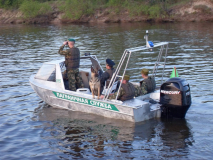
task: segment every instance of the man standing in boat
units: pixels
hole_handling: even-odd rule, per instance
[[[154,91],[156,87],[156,83],[154,77],[150,76],[148,76],[149,72],[149,70],[145,68],[143,69],[142,69],[141,73],[142,77],[144,80],[140,82],[140,86],[136,86],[135,98],[136,97],[142,95],[144,95],[150,93]]]
[[[121,87],[119,93],[118,93],[118,91],[114,93],[109,95],[108,99],[115,99],[117,95],[117,92],[118,94],[118,100],[125,101],[125,100],[129,100],[133,98],[134,98],[135,94],[135,88],[133,84],[129,82],[130,77],[129,75],[125,75],[122,82],[119,83],[121,83]],[[105,97],[102,94],[101,98]]]
[[[112,77],[114,72],[115,72],[115,69],[112,67],[116,64],[110,59],[106,59],[106,71],[102,74],[100,78],[101,86],[101,90],[102,92],[105,85],[105,81],[106,82],[106,86],[107,88]]]
[[[73,39],[68,39],[68,41],[65,41],[61,47],[60,48],[58,53],[65,56],[65,63],[66,71],[69,83],[69,89],[73,91],[76,91],[76,84],[78,88],[82,88],[84,87],[82,79],[79,73],[80,57],[80,52],[78,48],[74,46],[75,44],[75,40]],[[65,50],[63,50],[65,45],[68,45],[69,49]]]

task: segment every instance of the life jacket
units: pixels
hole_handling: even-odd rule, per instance
[[[125,94],[120,97],[120,100],[123,101],[128,100],[134,98],[135,94],[135,88],[133,84],[129,82],[127,84],[123,84],[122,82],[121,88],[122,87],[125,93]]]
[[[156,85],[155,78],[150,76],[146,79],[145,79],[139,83],[142,85],[142,83],[146,83],[147,87],[147,93],[150,93],[154,91],[156,87]]]
[[[109,78],[106,80],[106,88],[108,88],[110,82],[114,72],[115,72],[115,69],[113,68],[112,69],[108,69],[105,71],[109,74]]]
[[[68,49],[69,53],[69,55],[68,53],[65,57],[65,65],[67,70],[70,70],[79,68],[80,62],[80,53],[79,49],[75,47],[76,48],[72,48]]]

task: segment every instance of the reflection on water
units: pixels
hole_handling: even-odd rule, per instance
[[[43,130],[40,136],[48,141],[49,141],[51,149],[57,146],[57,150],[64,153],[64,158],[90,158],[94,157],[101,158],[108,158],[112,159],[117,158],[156,158],[154,157],[163,158],[173,157],[177,156],[186,158],[189,153],[188,146],[192,146],[194,142],[192,133],[189,126],[185,120],[165,120],[155,119],[143,122],[137,123],[136,124],[131,122],[112,119],[105,118],[95,115],[85,114],[87,113],[75,112],[51,108],[46,105],[35,112],[40,121],[47,121],[52,122],[43,126]],[[154,149],[157,145],[158,149]]]
[[[149,24],[138,23],[132,24],[78,25],[42,26],[24,25],[0,25],[0,32],[0,122],[0,151],[2,159],[46,159],[64,159],[81,158],[92,159],[96,158],[107,159],[175,159],[179,158],[184,159],[211,159],[213,155],[212,151],[213,145],[213,129],[212,125],[213,121],[212,98],[213,89],[212,85],[213,75],[213,51],[212,46],[213,36],[213,28],[211,23],[205,23],[200,23]],[[106,58],[112,58],[117,65],[125,48],[133,47],[144,45],[144,33],[148,29],[150,33],[150,40],[155,42],[164,41],[170,41],[169,50],[165,72],[166,77],[170,76],[173,67],[176,66],[180,76],[186,78],[191,87],[192,99],[192,105],[186,116],[186,120],[163,120],[155,119],[135,124],[129,122],[105,118],[90,114],[57,109],[47,106],[35,93],[31,88],[28,80],[31,75],[36,73],[42,63],[64,57],[57,54],[59,48],[63,41],[69,37],[76,38],[76,45],[80,48],[82,56],[86,51],[95,54],[100,61],[102,66],[104,66]],[[131,81],[137,81],[141,80],[140,70],[144,67],[152,70],[157,57],[157,52],[146,52],[132,55],[127,74],[131,74]]]

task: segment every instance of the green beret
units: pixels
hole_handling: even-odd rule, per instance
[[[70,39],[72,38],[68,39],[68,41],[73,42],[75,42],[75,39]]]
[[[130,76],[128,75],[124,75],[123,81],[124,80],[129,80],[130,78]],[[121,77],[120,79],[122,79]]]
[[[145,68],[144,67],[141,71],[141,74],[148,75],[149,74],[149,70]]]

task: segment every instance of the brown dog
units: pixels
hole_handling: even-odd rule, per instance
[[[98,96],[98,100],[100,96],[101,85],[100,80],[98,77],[98,71],[96,71],[91,65],[91,78],[89,82],[89,84],[92,94],[92,95],[94,99],[94,95]]]

